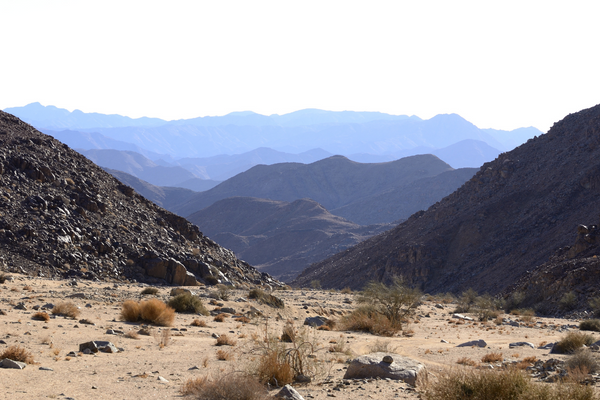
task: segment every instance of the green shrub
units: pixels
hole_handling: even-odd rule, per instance
[[[565,293],[564,293],[559,302],[559,306],[562,310],[567,311],[573,310],[576,307],[577,303],[577,298],[576,294],[572,291],[569,292]]]
[[[198,313],[204,315],[209,315],[208,310],[204,306],[200,298],[195,296],[188,292],[182,293],[170,299],[167,304],[177,312],[182,313]]]
[[[588,320],[585,320],[581,322],[579,326],[580,330],[589,331],[593,331],[600,332],[600,320],[598,319],[592,319]]]
[[[455,312],[465,313],[470,311],[473,306],[475,305],[478,294],[476,291],[470,288],[464,292],[463,292],[458,300],[458,304]]]
[[[401,324],[406,318],[414,313],[420,302],[421,292],[417,289],[407,287],[401,278],[395,277],[389,286],[383,283],[373,281],[367,284],[358,298],[358,302],[369,306],[373,312],[377,313],[387,318],[392,326],[401,328]]]

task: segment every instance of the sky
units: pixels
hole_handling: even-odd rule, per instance
[[[374,111],[418,116],[425,119],[444,113],[457,113],[481,128],[510,129],[533,126],[545,132],[567,114],[600,104],[600,55],[598,51],[600,2],[571,0],[437,1],[325,1],[225,1],[0,0],[1,14],[0,109],[38,102],[67,109],[140,117],[156,117],[169,120],[250,111],[266,115],[281,114],[307,108],[331,110]]]

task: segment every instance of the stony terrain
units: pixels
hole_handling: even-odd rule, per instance
[[[334,291],[284,290],[275,292],[285,303],[285,309],[273,308],[249,299],[247,290],[234,290],[227,301],[213,300],[214,305],[209,304],[213,289],[202,287],[188,287],[201,297],[209,310],[216,315],[222,309],[249,317],[249,322],[239,322],[228,313],[222,323],[215,321],[213,316],[178,314],[172,327],[149,327],[148,334],[133,335],[144,327],[140,324],[120,321],[121,303],[127,299],[139,300],[154,297],[167,301],[170,297],[171,287],[159,287],[156,295],[140,295],[146,284],[110,283],[75,280],[57,280],[12,274],[11,278],[0,286],[0,353],[15,344],[33,353],[34,362],[23,369],[1,369],[4,378],[0,382],[0,390],[10,399],[48,398],[81,400],[103,398],[133,399],[144,398],[182,398],[179,391],[188,379],[204,376],[219,377],[237,371],[251,371],[260,352],[260,344],[266,328],[273,334],[279,336],[286,321],[291,320],[300,329],[305,318],[321,315],[335,319],[355,308],[355,294]],[[533,356],[539,361],[528,371],[537,380],[548,381],[560,371],[562,362],[568,356],[552,354],[538,346],[556,341],[568,332],[575,331],[578,321],[542,318],[525,319],[512,315],[502,315],[500,325],[453,318],[454,305],[433,299],[426,299],[409,325],[405,327],[403,335],[385,338],[359,332],[317,330],[311,327],[304,327],[317,345],[316,357],[322,366],[310,384],[292,384],[305,399],[326,399],[332,397],[347,399],[418,399],[421,388],[400,381],[377,379],[344,380],[348,362],[358,356],[376,351],[408,357],[424,364],[431,380],[447,369],[459,367],[457,361],[466,359],[483,368],[511,365]],[[92,340],[112,342],[120,352],[83,354],[78,345]],[[52,315],[52,306],[68,301],[78,307],[80,314],[76,319]],[[228,335],[236,341],[234,346],[216,346],[215,335]],[[487,363],[480,360],[489,353],[500,353],[504,361]],[[44,310],[52,316],[48,322],[31,319],[35,312]],[[485,347],[457,345],[474,340],[485,340]],[[534,346],[509,347],[513,342],[529,342]],[[228,352],[229,360],[218,360],[218,351]],[[202,320],[207,326],[199,327],[191,324],[194,319]],[[273,397],[279,390],[271,390]]]
[[[597,200],[600,190],[600,105],[568,116],[553,126],[548,133],[534,139],[484,165],[477,174],[458,190],[423,212],[416,213],[395,229],[370,239],[346,251],[314,265],[305,271],[296,282],[300,287],[317,278],[326,287],[342,288],[346,286],[358,288],[371,279],[390,280],[393,275],[402,275],[412,283],[431,293],[451,291],[457,293],[470,287],[481,293],[486,292],[493,294],[506,290],[527,272],[546,262],[558,249],[573,245],[576,241],[578,225],[594,223],[594,216],[598,215]],[[598,286],[584,296],[598,296]],[[594,269],[589,269],[581,278],[598,273]]]
[[[259,270],[264,271],[284,282],[291,281],[304,269],[314,262],[322,260],[376,234],[392,228],[393,224],[383,224],[362,226],[331,214],[321,205],[309,199],[301,199],[290,203],[286,202],[244,197],[233,197],[219,201],[208,207],[189,216],[188,220],[202,228],[206,235],[222,245],[234,251],[238,257],[248,262]]]
[[[265,283],[277,286],[279,283],[236,258],[232,252],[219,246],[200,232],[198,228],[182,218],[157,206],[138,194],[130,187],[123,184],[81,155],[49,136],[43,134],[9,114],[0,111],[0,264],[2,269],[48,277],[80,277],[97,280],[131,280],[168,283],[176,285],[227,282],[244,285]]]

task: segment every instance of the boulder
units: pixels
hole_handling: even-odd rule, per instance
[[[293,400],[304,400],[304,399],[293,387],[289,385],[286,385],[277,393],[276,398],[280,399]]]
[[[79,345],[79,352],[83,352],[87,349],[96,354],[98,351],[109,353],[117,353],[120,351],[111,342],[105,341],[91,341]]]
[[[19,369],[23,369],[26,367],[26,363],[21,362],[12,360],[7,358],[5,358],[0,362],[0,366],[3,368]]]
[[[483,340],[479,339],[481,340],[476,340],[467,342],[457,345],[457,347],[474,347],[474,346],[478,347],[482,347],[482,348],[487,346],[487,343]]]
[[[319,327],[326,324],[328,320],[325,318],[320,316],[316,316],[314,317],[307,317],[304,322],[304,325],[307,325],[315,327]]]
[[[401,380],[411,385],[415,386],[419,376],[426,373],[424,365],[416,361],[398,354],[379,352],[358,357],[351,361],[343,378],[348,379],[383,378],[382,379],[388,378],[394,380]],[[388,361],[392,358],[392,362],[384,362],[384,358]]]

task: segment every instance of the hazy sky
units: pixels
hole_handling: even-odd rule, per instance
[[[264,114],[281,114],[305,108],[333,110],[377,111],[429,118],[440,113],[457,113],[482,128],[510,129],[532,125],[544,131],[567,114],[600,103],[599,1],[458,1],[326,1],[160,1],[0,0],[1,20],[0,70],[3,80],[0,90],[0,109],[38,102],[72,110],[177,119],[249,110]]]

